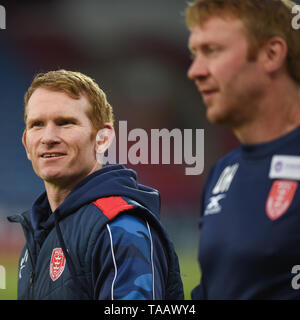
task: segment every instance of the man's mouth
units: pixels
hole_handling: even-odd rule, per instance
[[[54,158],[58,158],[66,155],[62,153],[45,153],[41,155],[42,158],[47,159]]]
[[[217,87],[213,85],[206,85],[197,81],[195,81],[197,88],[201,95],[204,101],[205,100],[210,98],[219,91]]]
[[[217,89],[214,89],[210,90],[202,90],[201,93],[202,95],[208,97],[214,94],[218,91]]]
[[[203,90],[201,91],[201,95],[203,99],[203,100],[205,103],[209,101],[218,91],[219,90],[214,89],[212,90]]]

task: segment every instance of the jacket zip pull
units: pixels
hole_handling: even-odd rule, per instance
[[[35,273],[34,271],[31,271],[30,278],[30,294],[32,300],[33,298],[33,291],[34,287]]]
[[[34,279],[35,275],[34,271],[31,271],[30,280],[30,286],[33,286],[34,282]]]

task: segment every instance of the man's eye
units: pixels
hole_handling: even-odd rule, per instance
[[[44,124],[40,121],[36,121],[32,123],[30,127],[39,127],[43,125]]]
[[[72,124],[73,122],[69,120],[61,120],[63,121],[59,121],[58,124],[59,125],[61,126],[68,125]]]
[[[205,54],[208,55],[215,53],[219,50],[217,47],[209,46],[207,47],[206,47],[204,51],[205,51]]]
[[[205,53],[208,54],[212,53],[216,50],[215,49],[211,47],[207,47],[205,50]]]

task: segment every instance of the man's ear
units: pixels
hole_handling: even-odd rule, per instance
[[[28,160],[32,161],[31,160],[30,155],[28,151],[26,140],[26,128],[23,132],[22,139],[22,143],[25,149],[27,156]]]
[[[96,138],[96,153],[99,155],[103,155],[108,149],[112,143],[115,137],[115,131],[111,124],[107,123],[105,123],[103,128],[98,131]]]
[[[277,36],[269,39],[262,49],[263,55],[263,61],[265,69],[269,74],[271,74],[278,71],[284,67],[285,66],[288,52],[288,49],[286,41],[282,38]]]

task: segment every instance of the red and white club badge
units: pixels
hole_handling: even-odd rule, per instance
[[[50,264],[50,276],[53,281],[55,281],[60,277],[64,270],[66,261],[65,257],[61,248],[55,248],[54,250],[53,248]]]
[[[298,182],[289,180],[277,180],[274,181],[268,196],[266,203],[266,211],[267,215],[271,220],[275,220],[282,216],[287,210],[290,206],[293,200],[296,190],[298,186]]]

